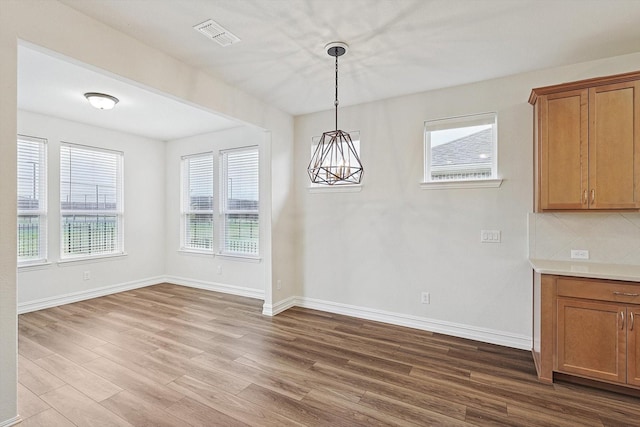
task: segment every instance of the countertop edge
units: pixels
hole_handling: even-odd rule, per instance
[[[568,276],[599,279],[640,282],[640,266],[635,265],[611,264],[584,262],[558,261],[534,259],[529,259],[529,262],[535,272],[542,274]]]

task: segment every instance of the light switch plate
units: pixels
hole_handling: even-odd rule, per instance
[[[481,230],[481,243],[500,243],[501,241],[501,231],[499,230]]]

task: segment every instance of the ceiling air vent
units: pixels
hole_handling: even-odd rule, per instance
[[[229,31],[216,22],[212,20],[208,20],[193,27],[197,31],[209,38],[213,40],[219,44],[224,47],[234,44],[240,41],[240,39]]]

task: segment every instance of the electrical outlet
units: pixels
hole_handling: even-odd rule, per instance
[[[217,268],[217,274],[220,275],[222,274],[222,267],[220,264]]]
[[[576,250],[572,249],[570,253],[571,255],[571,259],[579,259],[588,260],[589,258],[589,251],[587,250]]]
[[[277,290],[281,290],[282,288],[282,282],[281,280],[277,280]]]
[[[90,280],[91,278],[91,276],[90,271],[84,271],[83,276],[83,280]]]
[[[421,303],[424,304],[430,304],[430,296],[429,292],[422,292],[421,295]]]

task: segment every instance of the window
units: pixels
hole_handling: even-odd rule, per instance
[[[221,211],[223,219],[222,253],[254,257],[259,256],[259,154],[257,146],[221,152],[222,175],[221,188],[223,193]]]
[[[182,157],[182,209],[181,220],[182,224],[181,241],[181,249],[186,250],[213,252],[213,153],[208,153]]]
[[[495,180],[497,176],[497,113],[486,113],[482,114],[444,119],[425,122],[425,182],[440,182],[484,180]]]
[[[22,265],[44,262],[47,256],[47,212],[46,139],[18,135],[17,142],[17,162],[18,226],[18,263]]]
[[[61,222],[61,258],[80,258],[123,253],[123,206],[122,187],[123,153],[114,151],[72,144],[62,143],[60,149],[60,190]]]
[[[341,184],[332,185],[332,186],[314,183],[310,183],[310,188],[314,191],[345,191],[345,188],[345,187],[356,188],[355,192],[359,190],[362,184],[355,184],[351,183]],[[360,131],[351,131],[347,132],[351,138],[358,157],[360,157]],[[321,138],[321,136],[314,136],[312,139],[311,154],[312,158],[314,154]],[[344,167],[350,167],[355,165],[349,164],[345,164]]]

